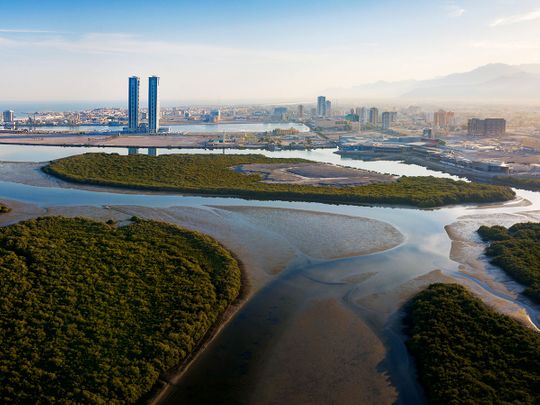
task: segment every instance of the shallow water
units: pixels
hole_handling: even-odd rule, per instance
[[[212,133],[235,132],[259,132],[272,131],[275,129],[288,129],[293,128],[301,132],[309,132],[309,128],[303,124],[287,122],[280,122],[276,123],[232,123],[210,124],[160,125],[163,127],[168,128],[170,133],[176,133],[180,132],[185,133]],[[42,126],[35,128],[41,131],[64,132],[109,132],[118,133],[123,131],[123,126],[84,125],[86,126]]]
[[[395,291],[397,287],[439,268],[446,275],[459,275],[459,264],[449,259],[451,243],[443,227],[466,215],[492,215],[540,210],[540,193],[518,190],[518,196],[530,200],[531,206],[517,206],[511,203],[476,206],[459,206],[430,210],[406,208],[372,207],[277,201],[248,201],[243,199],[151,194],[128,194],[63,188],[39,187],[0,181],[0,198],[33,203],[42,207],[91,205],[96,206],[131,205],[162,208],[176,206],[192,207],[221,206],[241,206],[295,209],[371,218],[389,223],[403,233],[405,240],[399,247],[381,253],[335,260],[321,260],[301,255],[252,298],[245,305],[189,369],[165,403],[270,403],[277,397],[284,403],[299,399],[296,392],[292,393],[279,385],[268,387],[260,379],[272,372],[290,373],[288,380],[296,380],[294,364],[282,364],[281,370],[268,370],[267,365],[278,355],[294,357],[295,353],[274,353],[274,346],[283,340],[286,333],[314,302],[326,300],[337,303],[347,313],[365,324],[385,345],[387,353],[371,374],[386,375],[398,392],[398,402],[415,404],[423,401],[421,391],[412,375],[408,355],[402,340],[389,326],[384,315],[373,313],[359,302]],[[396,174],[419,175],[444,175],[418,166],[394,162],[368,162],[344,160],[330,150],[307,151],[257,152],[276,157],[297,157]],[[92,150],[109,151],[99,148],[76,148],[0,146],[0,160],[41,161]],[[346,382],[354,382],[355,374],[341,375],[335,380],[340,364],[329,363],[317,375],[317,389],[330,396]],[[338,343],[329,340],[324,347],[338,358],[363,358],[365,348],[355,347],[345,354]],[[503,298],[521,305],[537,324],[539,311],[525,300],[508,296]],[[308,346],[304,351],[306,358],[295,358],[297,363],[308,363],[318,356]],[[357,403],[360,393],[353,390],[341,403]],[[377,392],[381,403],[393,402],[391,392]],[[267,221],[280,221],[277,209]],[[206,153],[210,151],[181,150],[182,153]],[[354,235],[354,226],[341,229]],[[250,151],[230,151],[224,153],[254,153]],[[327,322],[321,314],[321,328]],[[256,400],[263,392],[265,400]],[[264,223],[251,225],[264,228]]]
[[[445,173],[427,169],[421,166],[394,161],[364,161],[356,159],[344,158],[335,153],[336,149],[318,149],[306,151],[270,151],[262,149],[252,149],[248,150],[242,149],[179,149],[155,148],[155,154],[159,155],[166,154],[179,154],[183,153],[198,154],[262,154],[266,156],[278,158],[299,158],[357,168],[396,175],[417,176],[432,176],[458,179],[458,177]],[[130,148],[75,147],[47,146],[9,145],[0,145],[0,161],[37,162],[42,162],[85,153],[117,153],[123,155],[128,155]],[[145,148],[138,148],[136,153],[148,154],[149,150]]]

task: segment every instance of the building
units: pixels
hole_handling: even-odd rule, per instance
[[[130,132],[134,132],[138,131],[139,127],[139,96],[140,82],[140,78],[135,76],[129,77],[128,89],[128,128]]]
[[[433,139],[433,132],[431,128],[424,128],[423,131],[423,137],[430,139]]]
[[[302,105],[298,105],[298,107],[297,111],[298,117],[299,119],[303,119],[304,117],[304,106]]]
[[[10,110],[7,110],[3,112],[3,120],[4,124],[12,124],[14,121],[14,111]]]
[[[154,134],[159,132],[160,109],[159,94],[159,77],[155,76],[151,76],[149,79],[148,109],[148,132]]]
[[[324,96],[319,96],[317,99],[317,115],[321,117],[327,116],[326,115],[326,97]]]
[[[212,110],[210,113],[210,122],[215,123],[219,123],[221,119],[221,111],[219,110]]]
[[[392,120],[392,113],[390,112],[383,112],[382,115],[382,128],[383,130],[387,130],[390,128]]]
[[[357,114],[359,118],[359,122],[362,124],[364,124],[367,122],[368,118],[368,110],[364,107],[357,107],[356,110],[356,116]]]
[[[490,136],[494,137],[501,136],[505,135],[506,131],[506,120],[499,118],[489,118],[484,120],[475,118],[468,120],[468,134],[472,136]]]
[[[288,112],[288,108],[286,107],[275,107],[273,111],[273,117],[276,119],[283,120],[287,119]]]
[[[379,110],[376,108],[374,107],[369,110],[369,123],[374,126],[377,126],[379,121]]]
[[[485,119],[485,135],[494,137],[506,135],[506,119],[487,118],[489,119]]]
[[[433,123],[434,127],[442,129],[444,129],[448,128],[448,126],[454,125],[454,112],[449,111],[449,112],[442,110],[438,110],[440,111],[435,112],[433,116]]]
[[[330,100],[326,100],[325,107],[325,116],[331,116],[332,114],[332,105]]]

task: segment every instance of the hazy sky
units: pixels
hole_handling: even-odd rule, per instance
[[[345,87],[377,80],[421,79],[471,69],[486,63],[540,63],[540,0],[312,0],[308,1],[278,0],[269,1],[249,0],[194,1],[164,0],[145,1],[101,0],[0,0],[0,100],[121,100],[126,98],[127,76],[135,74],[144,78],[152,74],[160,75],[162,100],[285,100],[311,97],[329,87]]]

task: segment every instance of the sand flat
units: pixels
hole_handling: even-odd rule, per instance
[[[397,177],[382,174],[361,169],[349,168],[326,163],[310,162],[306,163],[280,163],[258,164],[248,164],[240,165],[234,168],[237,171],[246,174],[256,174],[262,176],[264,183],[277,184],[287,184],[340,187],[345,186],[358,186],[376,183],[386,183],[395,181]]]
[[[384,359],[385,349],[383,344],[365,323],[339,302],[331,299],[312,302],[308,307],[289,322],[286,330],[274,344],[257,379],[258,383],[254,388],[250,403],[265,404],[327,404],[392,403],[398,398],[395,388],[390,384],[387,376],[377,370],[379,363]]]

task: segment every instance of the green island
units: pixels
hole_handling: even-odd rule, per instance
[[[483,226],[478,229],[479,234],[483,240],[490,243],[485,252],[490,259],[491,263],[498,266],[513,278],[527,287],[523,293],[538,303],[540,303],[540,223],[521,223],[514,225],[508,229],[501,226],[495,226],[491,227]]]
[[[450,284],[434,284],[414,297],[407,307],[406,328],[409,338],[407,345],[416,362],[420,381],[424,389],[429,404],[536,404],[540,395],[540,335],[509,317],[497,313],[486,306],[478,299],[461,286]]]
[[[164,155],[156,157],[144,155],[121,156],[116,154],[90,153],[60,159],[52,162],[43,168],[45,172],[65,180],[86,184],[149,190],[273,200],[303,201],[350,204],[381,204],[406,205],[426,208],[463,203],[501,202],[514,198],[516,194],[508,187],[466,182],[434,177],[403,177],[394,182],[345,187],[290,184],[270,184],[262,182],[263,178],[258,174],[243,174],[231,169],[239,165],[256,163],[261,164],[307,162],[299,159],[278,159],[265,157],[261,155]]]
[[[26,221],[0,229],[0,403],[133,403],[151,391],[161,373],[180,364],[195,348],[223,312],[240,293],[241,274],[238,263],[225,248],[207,236],[167,224],[133,218],[129,225],[118,227],[111,221],[103,223],[77,218],[48,217]]]
[[[540,178],[531,178],[511,176],[498,176],[494,178],[494,179],[497,184],[503,185],[520,188],[533,191],[540,191]]]
[[[0,214],[10,212],[10,208],[5,205],[1,203],[0,204]]]

